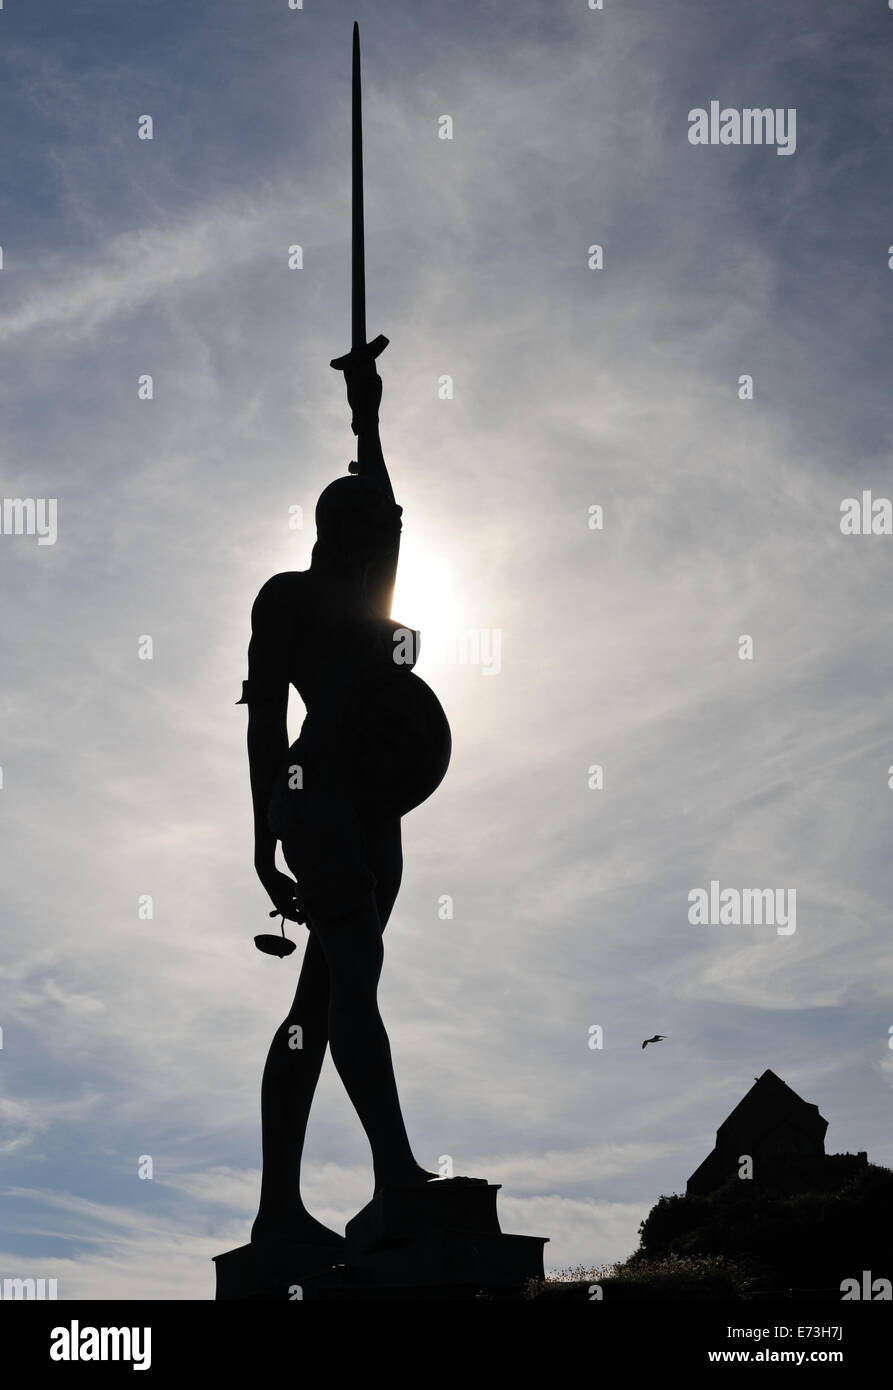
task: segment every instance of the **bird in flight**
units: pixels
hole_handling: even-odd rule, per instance
[[[642,1049],[646,1048],[651,1043],[656,1043],[665,1040],[666,1035],[654,1035],[654,1036],[643,1041],[641,1045]]]

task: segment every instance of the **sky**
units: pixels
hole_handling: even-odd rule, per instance
[[[631,1254],[640,1222],[660,1195],[680,1191],[754,1078],[770,1067],[829,1120],[827,1148],[893,1166],[891,614],[892,535],[841,533],[843,500],[890,497],[892,11],[880,0],[603,0],[409,2],[237,0],[9,0],[0,13],[5,174],[0,191],[0,449],[3,498],[55,499],[56,536],[2,532],[0,1084],[0,1276],[58,1278],[59,1298],[211,1299],[214,1255],[247,1242],[260,1188],[259,1078],[270,1038],[290,1005],[300,954],[281,962],[254,949],[270,906],[254,873],[242,685],[253,597],[271,574],[308,565],[316,497],[353,457],[344,385],[327,364],[348,349],[350,25],[360,20],[364,70],[368,329],[386,334],[381,439],[405,525],[394,617],[422,631],[420,674],[439,695],[453,730],[453,764],[436,794],[404,820],[405,876],[386,936],[381,998],[411,1141],[421,1162],[498,1182],[503,1231],[548,1237],[546,1267],[597,1266]],[[373,1192],[369,1146],[328,1058],[307,1133],[304,1194],[312,1213],[340,1230]],[[690,142],[690,111],[719,106],[796,111],[796,147]],[[690,921],[690,893],[710,885],[796,894],[796,929]],[[478,660],[455,660],[469,631],[483,636]]]

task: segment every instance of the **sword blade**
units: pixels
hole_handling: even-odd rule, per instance
[[[359,29],[356,21],[353,28],[352,104],[352,347],[354,351],[364,349],[366,345],[364,226],[361,83]]]
[[[366,339],[364,228],[361,88],[359,30],[355,21],[353,32],[352,103],[352,243],[351,266],[351,352],[331,360],[330,364],[334,369],[345,372],[361,363],[374,362],[387,346],[389,340],[381,333],[369,344]]]

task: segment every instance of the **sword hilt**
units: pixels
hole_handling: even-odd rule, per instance
[[[378,335],[373,341],[359,348],[353,346],[349,353],[330,361],[330,366],[335,369],[346,373],[351,367],[360,365],[362,363],[374,361],[384,351],[390,340],[383,335]]]
[[[388,345],[389,341],[384,335],[379,335],[373,341],[360,348],[353,347],[350,352],[329,362],[332,368],[343,372],[347,380],[351,370],[366,366],[375,375],[374,362]],[[358,461],[351,461],[349,468],[350,474],[359,474]],[[352,423],[354,435],[359,433],[355,418]]]

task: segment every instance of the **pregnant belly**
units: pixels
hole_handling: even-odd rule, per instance
[[[432,689],[410,670],[388,667],[367,670],[357,678],[347,704],[343,728],[354,796],[359,806],[374,807],[383,814],[405,814],[430,796],[443,779],[451,759],[451,735],[446,715]]]

